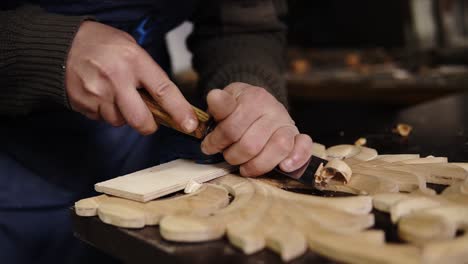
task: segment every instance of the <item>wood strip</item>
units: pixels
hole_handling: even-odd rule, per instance
[[[411,160],[420,158],[420,155],[418,154],[385,154],[383,155],[379,155],[376,157],[376,161],[377,160],[383,161],[391,163],[396,162],[408,160]]]

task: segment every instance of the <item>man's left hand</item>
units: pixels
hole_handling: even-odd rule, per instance
[[[213,115],[218,124],[214,130],[208,134],[202,143],[202,151],[206,154],[214,154],[221,152],[227,162],[233,165],[240,165],[240,173],[244,176],[258,176],[270,171],[279,164],[281,169],[287,172],[293,171],[304,165],[311,156],[312,148],[312,141],[309,136],[300,133],[285,107],[265,89],[243,83],[233,83],[222,90],[217,89],[210,91],[207,98],[208,112]]]

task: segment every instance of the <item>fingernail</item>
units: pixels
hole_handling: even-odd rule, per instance
[[[185,120],[182,125],[185,131],[187,132],[191,132],[195,130],[197,125],[197,124],[196,120],[195,120],[191,118],[186,120]]]
[[[285,159],[287,160],[283,161],[282,167],[288,172],[292,171],[293,169],[293,160],[291,159]]]
[[[201,146],[201,150],[204,154],[209,155],[206,150],[206,147],[204,141],[202,142],[200,148]]]
[[[244,168],[245,167],[240,167],[239,170],[239,174],[240,172],[241,176],[247,177],[246,172]]]

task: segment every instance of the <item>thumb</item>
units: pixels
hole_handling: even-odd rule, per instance
[[[235,109],[237,105],[235,98],[229,93],[223,90],[218,89],[214,89],[209,92],[207,96],[208,111],[214,118],[218,122],[219,122],[227,118]]]

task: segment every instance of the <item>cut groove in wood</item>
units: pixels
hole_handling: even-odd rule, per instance
[[[346,185],[340,182],[331,181],[324,189],[326,190],[343,192],[358,195],[372,195],[382,193],[399,193],[399,188],[398,184],[390,179],[383,177],[379,177],[368,175],[360,174],[354,172],[350,180]]]

